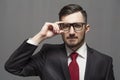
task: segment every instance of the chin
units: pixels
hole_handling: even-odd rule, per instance
[[[75,47],[79,44],[74,43],[67,43],[68,47]]]

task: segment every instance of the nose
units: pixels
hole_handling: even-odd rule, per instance
[[[75,30],[74,30],[73,26],[71,26],[69,32],[71,34],[75,34]]]

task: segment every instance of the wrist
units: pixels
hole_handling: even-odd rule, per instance
[[[40,32],[33,37],[30,39],[36,44],[40,44],[45,38],[44,34],[43,36]]]

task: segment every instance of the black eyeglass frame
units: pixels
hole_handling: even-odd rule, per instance
[[[81,22],[78,22],[74,23],[58,23],[60,30],[67,31],[69,31],[71,27],[73,27],[75,31],[81,31],[83,29],[84,25],[88,24],[87,23]]]

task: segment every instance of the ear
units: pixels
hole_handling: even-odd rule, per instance
[[[90,32],[90,25],[88,24],[84,27],[86,27],[86,34],[89,30]]]

